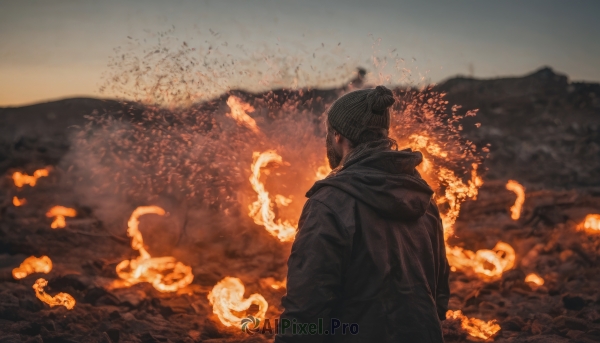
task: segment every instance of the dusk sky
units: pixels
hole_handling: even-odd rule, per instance
[[[0,1],[0,106],[12,106],[75,96],[103,96],[98,91],[115,48],[127,44],[128,40],[150,38],[158,32],[175,27],[171,35],[193,45],[209,42],[226,43],[230,46],[260,47],[275,52],[301,56],[309,61],[313,52],[328,49],[327,58],[314,57],[310,68],[315,74],[333,68],[334,63],[346,63],[346,69],[339,69],[339,73],[348,73],[349,68],[361,66],[372,71],[373,40],[382,39],[378,49],[389,51],[402,58],[415,77],[425,82],[437,82],[459,74],[483,78],[522,75],[547,65],[569,76],[570,80],[600,81],[600,1],[557,1],[551,0],[529,1],[410,1],[388,0],[369,1],[313,0],[291,1],[282,0],[212,1],[92,1],[42,0],[38,1]],[[235,87],[235,80],[228,84]]]

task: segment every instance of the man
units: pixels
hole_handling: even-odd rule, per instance
[[[317,182],[307,193],[308,200],[305,205],[299,223],[299,228],[288,263],[287,293],[282,300],[283,312],[275,342],[405,342],[409,343],[432,342],[443,342],[440,321],[445,319],[449,295],[448,275],[449,268],[445,253],[443,230],[438,210],[432,198],[433,191],[414,168],[422,162],[422,154],[408,150],[398,151],[395,142],[388,137],[390,122],[389,108],[394,102],[393,93],[382,85],[372,89],[359,90],[346,94],[333,103],[327,113],[327,155],[333,171],[326,179]]]

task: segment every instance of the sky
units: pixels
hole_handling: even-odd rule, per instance
[[[116,72],[109,65],[116,48],[127,46],[141,51],[143,46],[131,47],[131,41],[147,43],[158,39],[157,33],[169,30],[169,35],[192,46],[217,45],[240,60],[244,60],[250,49],[266,51],[303,66],[307,73],[348,73],[352,68],[361,66],[376,74],[372,56],[393,55],[396,62],[401,58],[403,65],[417,81],[436,83],[457,75],[487,78],[524,75],[546,65],[576,81],[600,82],[600,1],[575,1],[535,0],[526,1],[458,0],[451,1],[351,0],[284,0],[144,1],[108,0],[96,1],[46,0],[0,1],[0,106],[15,106],[74,96],[118,97],[122,94],[98,92],[108,74]],[[252,84],[239,79],[231,79],[226,87],[252,88]],[[308,75],[302,84],[315,87],[324,86],[318,78]],[[199,54],[208,50],[198,48]]]

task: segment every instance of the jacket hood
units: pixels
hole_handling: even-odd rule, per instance
[[[336,188],[348,194],[372,208],[380,215],[386,218],[414,220],[424,215],[429,205],[433,191],[414,168],[421,163],[423,158],[421,152],[413,152],[408,149],[400,151],[394,151],[390,150],[375,152],[344,166],[337,172],[318,182],[305,195],[310,198],[320,189],[327,186]]]

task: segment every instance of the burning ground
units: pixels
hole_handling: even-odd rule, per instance
[[[183,109],[88,99],[72,100],[2,111],[2,197],[0,230],[1,266],[0,321],[1,341],[64,342],[198,342],[267,341],[272,336],[243,334],[235,321],[249,314],[275,319],[281,311],[279,300],[285,292],[285,265],[306,189],[326,173],[322,114],[327,105],[344,92],[362,85],[359,77],[340,90],[281,90],[258,94],[234,92]],[[437,88],[397,89],[392,134],[401,145],[422,151],[426,160],[419,170],[436,189],[436,200],[442,212],[452,273],[449,319],[443,324],[447,342],[488,339],[500,342],[600,341],[600,310],[598,261],[600,237],[596,232],[597,220],[588,214],[600,213],[600,200],[594,166],[599,162],[587,156],[599,145],[597,86],[566,83],[545,71],[522,79],[487,81],[449,81]],[[516,108],[529,107],[532,100],[532,118],[540,111],[550,119],[538,130],[527,128],[528,135],[521,135],[520,123],[510,119]],[[520,89],[516,94],[501,91],[491,110],[468,97],[473,82],[482,88]],[[543,171],[568,163],[571,177],[560,179],[556,170]],[[454,106],[464,102],[479,113]],[[533,145],[538,153],[522,152]],[[570,116],[580,123],[563,123]],[[498,137],[496,129],[509,134]],[[553,147],[551,141],[566,141]]]

